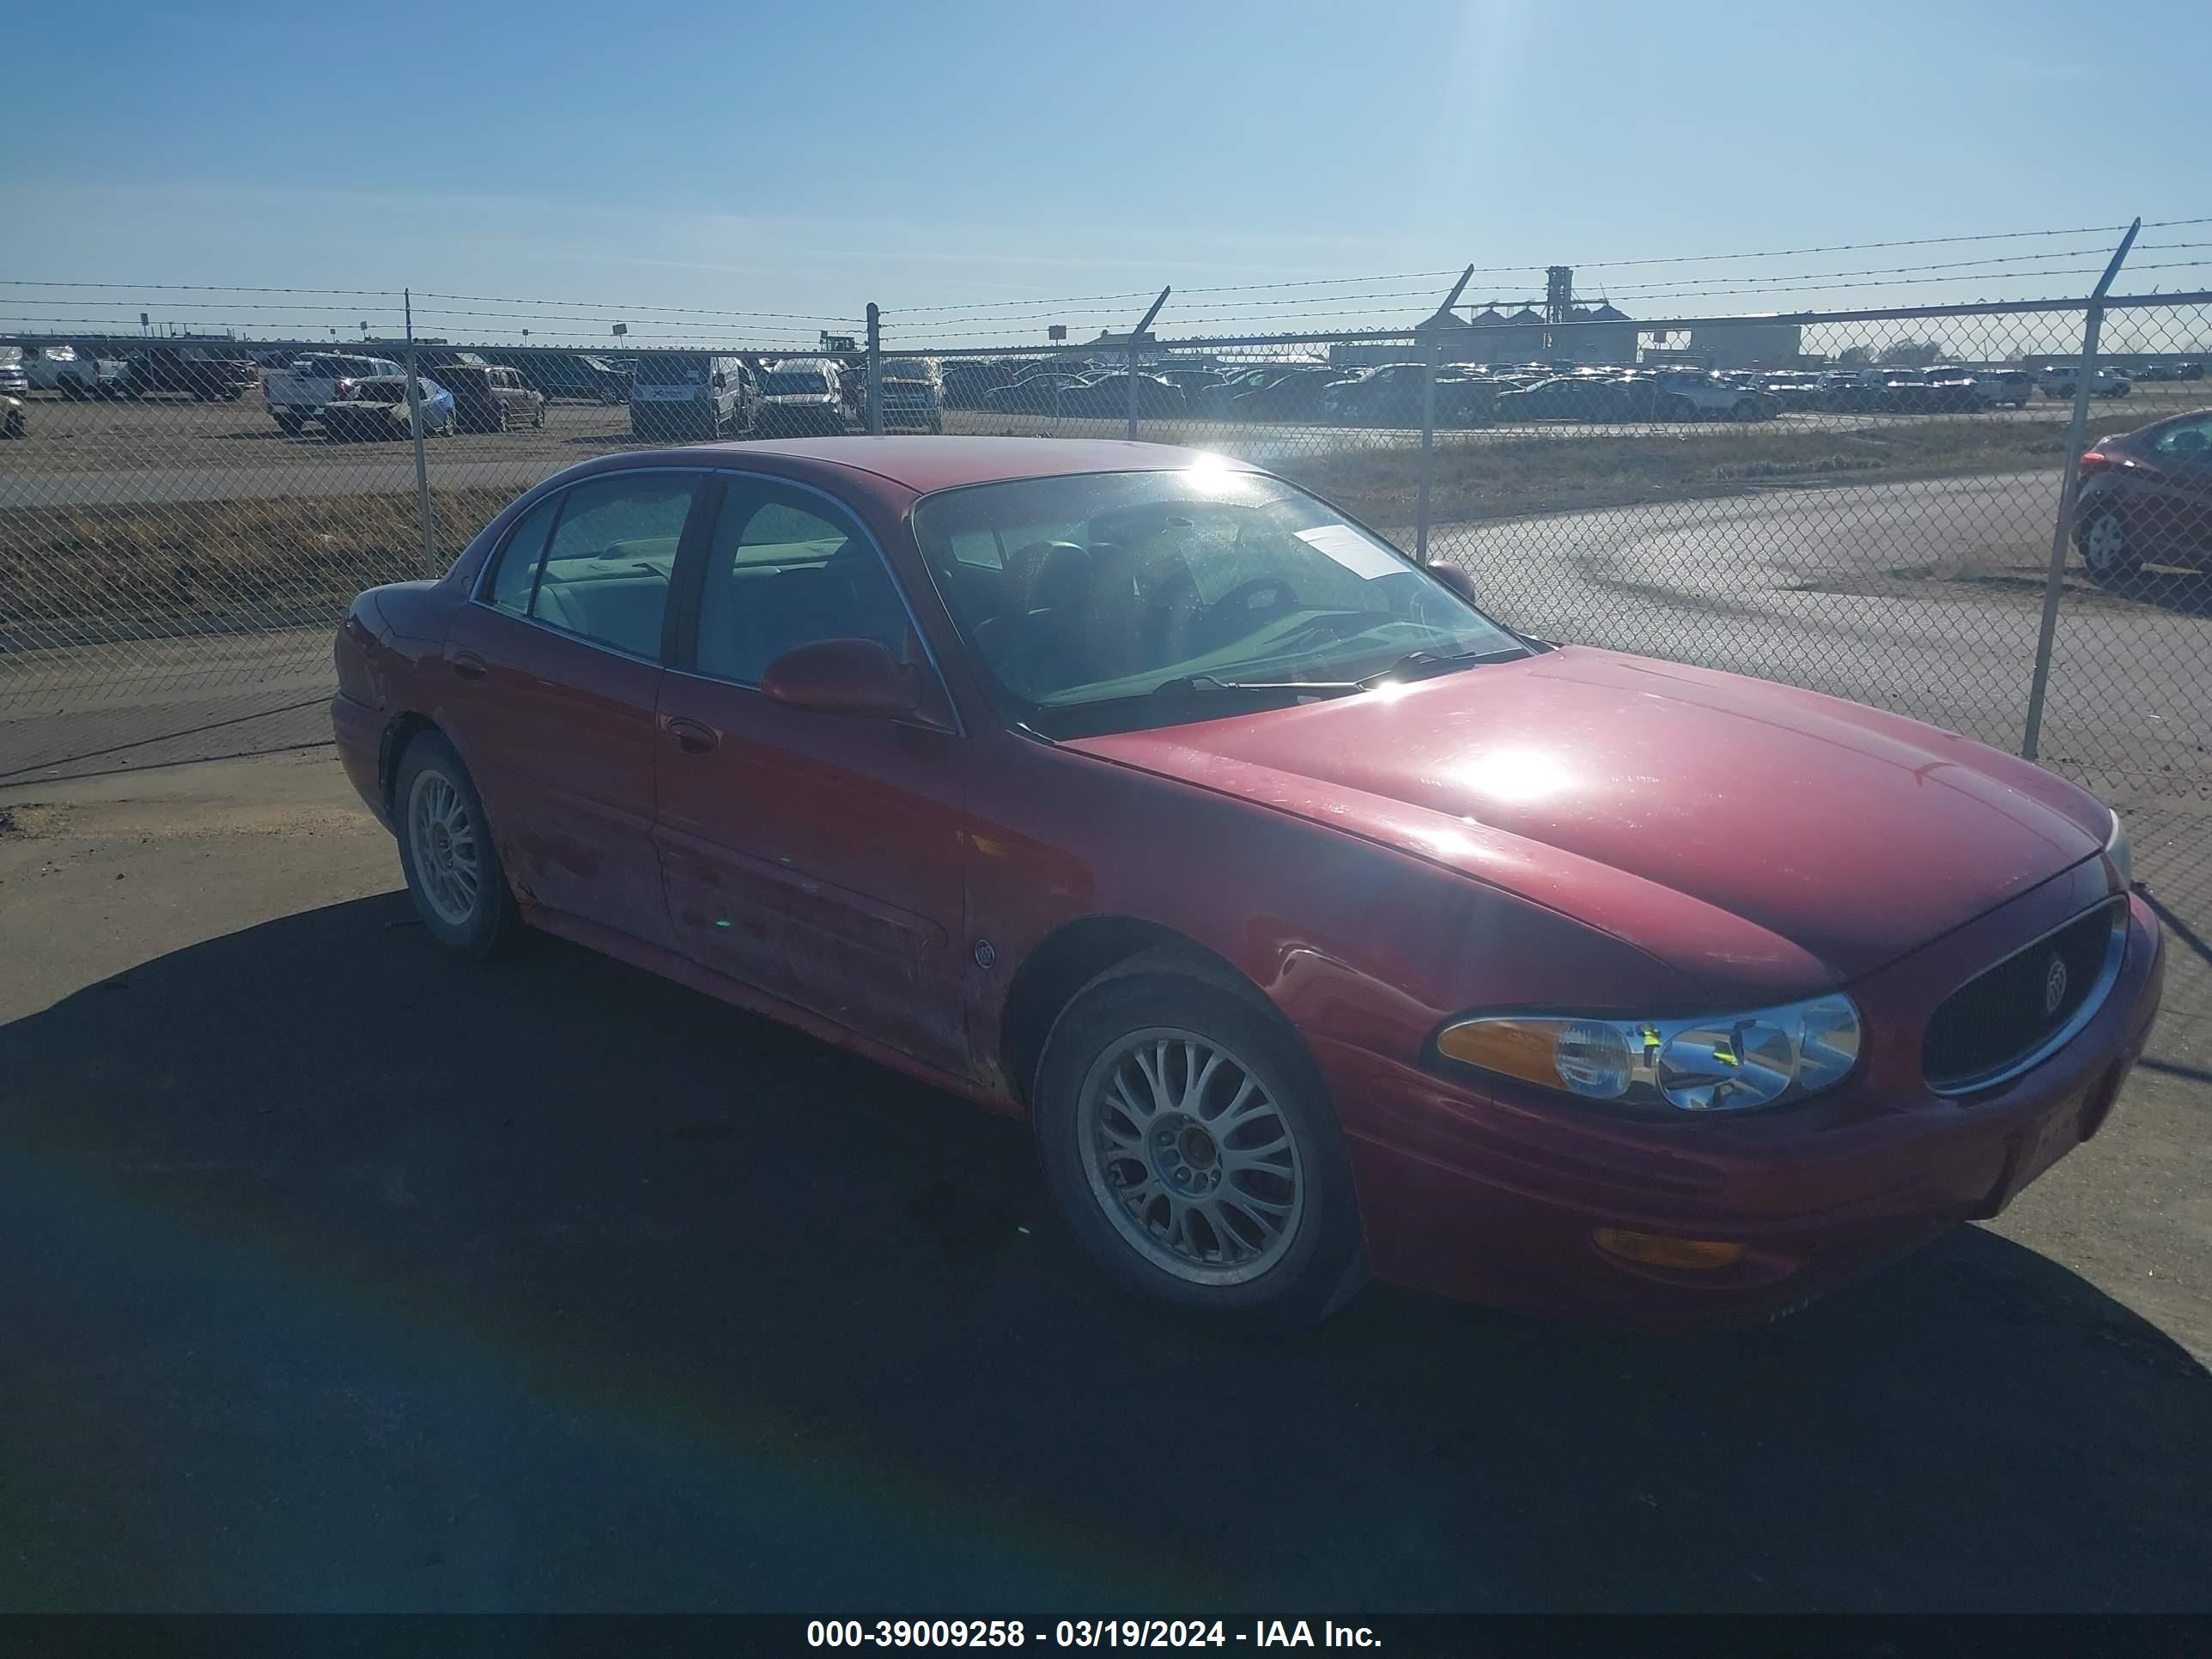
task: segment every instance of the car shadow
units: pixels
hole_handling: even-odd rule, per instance
[[[2118,596],[2185,617],[2212,617],[2212,573],[2147,567],[2111,584],[2107,591]]]
[[[2138,1609],[2202,1607],[2212,1581],[2212,1376],[2162,1333],[2062,1266],[1972,1228],[1776,1328],[1674,1341],[1545,1327],[1375,1286],[1321,1331],[1297,1340],[1230,1340],[1152,1311],[1106,1287],[1052,1218],[1021,1126],[616,963],[543,939],[489,967],[441,955],[395,893],[284,917],[155,959],[0,1029],[0,1249],[15,1265],[0,1409],[15,1449],[0,1495],[0,1604],[20,1608],[651,1608],[1156,1612],[1500,1608]]]

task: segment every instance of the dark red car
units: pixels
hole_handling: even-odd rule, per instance
[[[2212,571],[2212,410],[2201,410],[2158,422],[2127,434],[2102,436],[2081,456],[2075,541],[2093,580],[2107,583],[2127,580],[2148,562]]]
[[[1373,1273],[1504,1307],[1662,1328],[1737,1322],[1784,1311],[1960,1219],[1989,1216],[2103,1122],[2149,1030],[2162,985],[2160,930],[2130,889],[2126,841],[2106,805],[2030,763],[1898,716],[1753,679],[1520,637],[1476,611],[1458,574],[1427,571],[1294,485],[1217,456],[1152,446],[1047,441],[860,438],[663,450],[586,462],[528,491],[479,534],[446,576],[362,594],[337,641],[337,739],[359,792],[391,827],[422,922],[448,948],[484,955],[527,922],[773,1017],[1032,1122],[1047,1181],[1075,1233],[1127,1285],[1228,1318],[1273,1324],[1317,1318]]]

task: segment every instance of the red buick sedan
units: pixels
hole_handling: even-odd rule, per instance
[[[438,942],[482,957],[526,924],[585,944],[1030,1121],[1051,1193],[1087,1251],[1124,1285],[1228,1321],[1280,1325],[1318,1318],[1373,1274],[1529,1312],[1672,1328],[1771,1317],[1963,1218],[1990,1216],[2106,1120],[2159,1004],[2163,949],[2111,810],[2033,764],[1901,717],[1757,680],[1523,637],[1483,615],[1458,572],[1425,570],[1321,500],[1242,463],[1174,447],[1049,441],[857,438],[664,450],[589,461],[530,489],[477,536],[445,577],[365,592],[337,641],[337,739],[362,796],[395,833],[413,903]]]

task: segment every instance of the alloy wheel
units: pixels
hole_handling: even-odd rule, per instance
[[[1245,1283],[1269,1271],[1291,1246],[1306,1207],[1307,1176],[1291,1125],[1254,1069],[1216,1040],[1186,1030],[1158,1027],[1127,1035],[1100,1054],[1088,1071],[1079,1103],[1077,1128],[1082,1164],[1093,1195],[1122,1238],[1153,1265],[1189,1283],[1215,1286]]]
[[[481,893],[483,866],[478,832],[461,790],[443,772],[427,769],[415,777],[407,808],[410,845],[423,896],[439,919],[455,927],[466,927],[476,913]]]

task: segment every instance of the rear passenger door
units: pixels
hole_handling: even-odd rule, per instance
[[[672,571],[703,476],[693,469],[628,471],[586,480],[540,501],[515,524],[490,562],[473,603],[460,607],[447,641],[451,732],[477,785],[506,870],[521,902],[665,947],[672,944],[653,839],[656,704],[663,669]]]
[[[661,690],[658,838],[670,913],[682,948],[700,963],[941,1068],[966,1069],[962,1004],[965,744],[892,573],[871,538],[841,502],[801,485],[731,473],[696,569],[687,569],[684,636]],[[939,712],[910,721],[798,710],[770,701],[757,689],[768,663],[794,647],[834,638],[872,639],[923,673]]]

